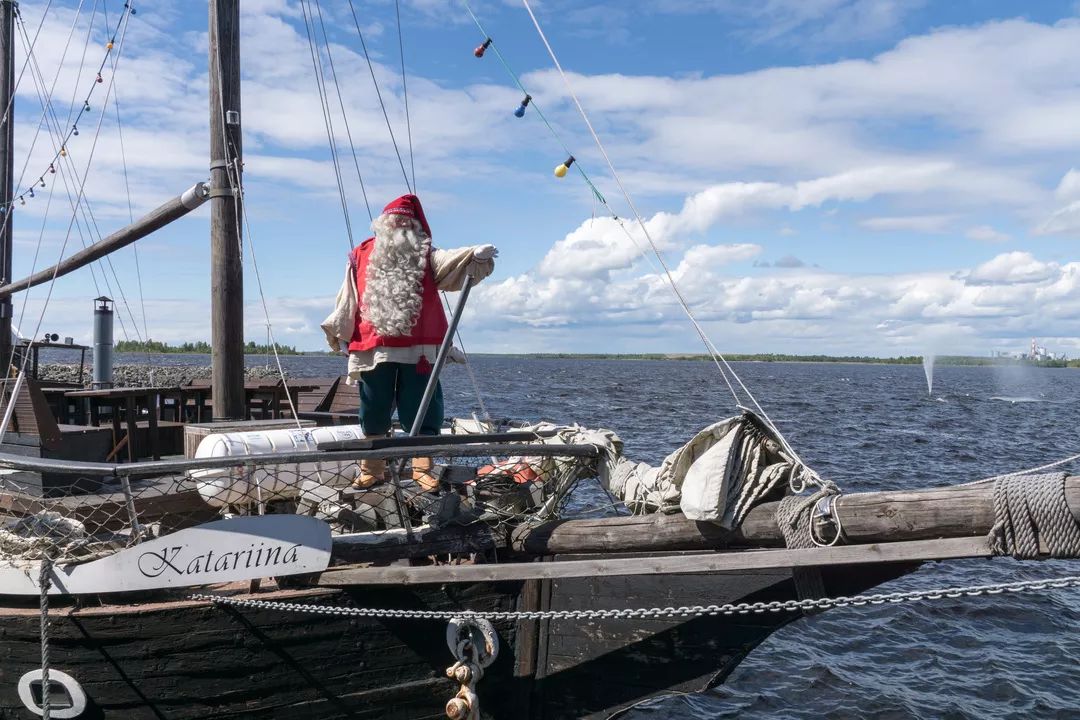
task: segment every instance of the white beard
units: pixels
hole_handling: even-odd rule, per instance
[[[361,315],[372,324],[379,335],[385,337],[398,337],[410,334],[419,317],[422,301],[422,286],[431,240],[418,227],[392,227],[380,217],[372,226],[375,233],[375,244],[368,261],[365,278],[365,287],[361,301]]]

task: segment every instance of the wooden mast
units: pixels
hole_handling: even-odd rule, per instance
[[[212,396],[214,420],[241,419],[245,418],[244,381],[243,271],[241,247],[241,199],[238,185],[242,169],[240,69],[239,50],[239,0],[209,0],[210,155],[211,251],[211,294]]]
[[[10,283],[12,276],[12,224],[14,189],[13,167],[14,161],[13,133],[14,117],[14,0],[0,0],[0,109],[0,179],[0,253],[0,284]],[[0,377],[8,377],[12,356],[11,332],[12,318],[12,302],[10,296],[0,298]]]

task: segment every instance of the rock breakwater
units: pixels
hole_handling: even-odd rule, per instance
[[[196,379],[210,379],[212,375],[211,366],[170,366],[154,367],[138,364],[114,365],[113,372],[114,387],[172,387],[185,384]],[[79,364],[50,363],[39,366],[39,379],[75,383],[79,381]],[[246,368],[246,379],[251,380],[280,379],[276,368],[254,366]],[[83,375],[83,384],[89,387],[93,369],[87,366]]]

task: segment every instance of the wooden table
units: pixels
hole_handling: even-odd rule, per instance
[[[299,393],[313,391],[317,386],[309,385],[290,384],[286,387],[283,383],[254,380],[245,382],[244,386],[245,400],[245,419],[253,419],[254,410],[261,408],[263,418],[279,419],[289,416],[290,401],[286,398],[291,398],[291,407],[297,407]],[[186,397],[194,401],[195,422],[207,422],[212,420],[212,387],[201,380],[182,387]]]
[[[138,388],[119,388],[69,391],[64,394],[65,398],[82,399],[87,403],[90,424],[97,427],[100,423],[102,406],[110,407],[113,436],[113,453],[119,448],[121,442],[126,438],[128,459],[133,462],[140,458],[137,445],[137,425],[141,408],[147,408],[148,431],[147,433],[150,456],[155,460],[160,459],[158,439],[158,420],[160,401],[164,394],[176,395],[181,389],[177,387],[142,387]],[[121,408],[123,408],[124,420],[127,432],[126,436],[121,436]]]
[[[298,395],[302,392],[309,392],[315,389],[314,385],[283,384],[279,382],[274,384],[254,382],[245,384],[245,398],[249,419],[253,419],[252,414],[256,404],[261,404],[264,420],[269,413],[269,419],[281,419],[292,415],[290,408],[298,408]]]

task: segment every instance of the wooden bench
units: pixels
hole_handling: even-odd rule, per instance
[[[355,386],[346,385],[346,376],[341,376],[330,386],[321,401],[309,410],[300,409],[299,416],[304,419],[314,420],[319,426],[334,425],[352,425],[358,423],[359,405],[359,394]]]
[[[11,423],[0,444],[1,451],[25,456],[63,460],[105,461],[113,445],[111,428],[58,423],[38,382],[26,377],[15,399]],[[40,476],[30,473],[19,475],[19,489],[32,494],[65,494],[73,492],[92,492],[101,487],[102,479],[45,473]],[[5,411],[15,384],[13,379],[0,400],[0,413]]]

